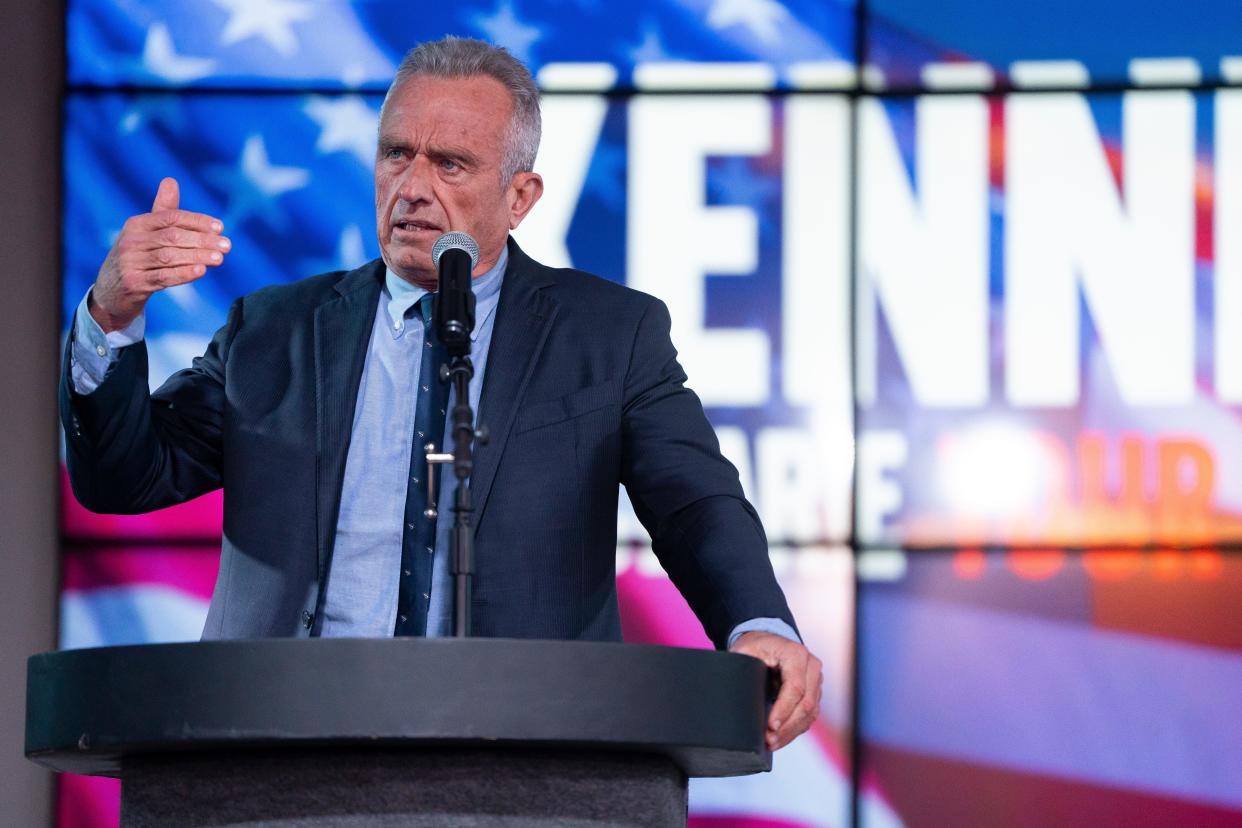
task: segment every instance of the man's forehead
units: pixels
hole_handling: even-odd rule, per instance
[[[439,115],[457,115],[464,118],[474,117],[507,119],[513,106],[507,91],[499,81],[487,75],[475,75],[463,77],[442,77],[417,74],[405,80],[392,90],[385,105],[384,114],[406,114],[413,112],[434,111]]]

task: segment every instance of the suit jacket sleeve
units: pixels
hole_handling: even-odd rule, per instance
[[[720,454],[718,441],[697,396],[684,385],[687,379],[670,338],[670,318],[664,303],[652,299],[638,326],[623,392],[622,431],[622,478],[638,517],[652,537],[654,552],[718,648],[725,649],[729,632],[740,622],[759,617],[775,617],[795,625],[769,561],[766,537],[754,508],[744,499],[736,469]]]
[[[221,486],[221,442],[226,404],[224,377],[229,345],[242,320],[242,303],[239,299],[230,310],[228,321],[214,337],[203,356],[195,358],[191,367],[174,374],[155,393],[149,393],[147,352],[145,341],[123,348],[101,384],[89,395],[73,391],[67,347],[60,384],[60,413],[66,436],[67,465],[73,492],[82,505],[95,512],[126,514],[146,512],[186,501]]]

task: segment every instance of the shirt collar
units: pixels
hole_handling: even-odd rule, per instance
[[[394,327],[399,328],[403,325],[406,313],[430,292],[396,275],[391,269],[387,267],[385,277],[385,290],[387,311]],[[503,248],[494,266],[485,273],[473,279],[472,284],[476,299],[476,304],[485,302],[499,292],[503,275],[508,259],[507,244]],[[471,333],[471,341],[476,341],[479,335],[482,320],[476,320],[475,328]]]

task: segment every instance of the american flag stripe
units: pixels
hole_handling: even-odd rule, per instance
[[[862,731],[870,744],[1035,774],[1071,777],[1090,785],[1108,786],[1242,810],[1242,708],[1236,703],[1242,692],[1242,655],[1220,649],[1189,645],[1058,620],[877,592],[864,598],[860,616],[860,646],[865,658],[862,668]]]
[[[1006,828],[1079,828],[1167,828],[1171,826],[1194,826],[1198,828],[1236,828],[1242,824],[1242,809],[1217,807],[1202,802],[1088,782],[1069,777],[1034,774],[990,764],[963,761],[880,746],[867,746],[865,753],[866,766],[885,780],[885,793],[901,813],[912,815],[934,815],[937,825],[970,826],[1002,825]],[[873,823],[863,820],[862,825],[872,828]]]

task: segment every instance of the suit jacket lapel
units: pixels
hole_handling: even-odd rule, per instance
[[[375,260],[343,276],[333,287],[339,295],[319,306],[314,315],[316,406],[316,514],[318,545],[317,549],[320,584],[324,584],[332,547],[358,391],[381,289],[384,267],[382,260]]]
[[[560,305],[540,290],[553,283],[548,271],[525,255],[514,241],[509,239],[509,258],[494,326],[477,420],[489,428],[489,444],[477,447],[471,482],[475,511],[474,527],[476,532],[484,512],[499,463],[518,408]]]

